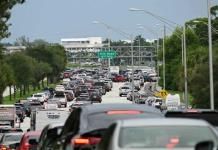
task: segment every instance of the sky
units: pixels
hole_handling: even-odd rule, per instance
[[[103,24],[94,24],[93,21],[98,20],[129,34],[140,35],[147,39],[152,39],[157,38],[151,32],[138,28],[137,24],[141,24],[154,30],[158,33],[158,36],[162,37],[162,31],[163,23],[151,16],[142,12],[135,12],[129,11],[129,8],[140,8],[166,18],[181,25],[186,21],[192,19],[199,17],[207,17],[207,0],[26,0],[25,4],[15,6],[12,10],[11,19],[8,21],[12,24],[9,29],[11,33],[10,37],[2,41],[5,42],[9,42],[13,43],[18,37],[24,36],[28,37],[31,41],[35,39],[43,39],[49,42],[58,42],[59,44],[61,38],[76,38],[98,36],[105,38],[109,37],[113,40],[124,39],[128,39],[110,29],[109,31]],[[218,5],[218,0],[211,0],[212,5]],[[171,34],[169,30],[167,34]]]

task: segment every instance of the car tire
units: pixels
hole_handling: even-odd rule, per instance
[[[120,97],[122,97],[122,94],[119,94]]]

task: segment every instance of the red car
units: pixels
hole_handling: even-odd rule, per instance
[[[37,149],[38,142],[41,132],[42,131],[28,131],[30,132],[26,132],[23,136],[21,140],[20,145],[18,148],[18,150],[24,150]]]
[[[122,75],[117,75],[114,79],[115,82],[124,82],[125,81],[125,77]]]
[[[70,72],[64,72],[63,75],[64,78],[70,78],[72,75],[72,73]]]

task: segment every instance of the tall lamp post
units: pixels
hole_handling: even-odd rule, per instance
[[[145,30],[143,31],[148,31],[154,35],[157,39],[156,52],[157,62],[156,66],[157,64],[156,68],[158,77],[157,84],[158,86],[159,80],[159,67],[158,58],[159,44],[159,38],[158,33],[148,27],[145,26],[141,24],[136,24],[140,27],[138,28]]]
[[[187,69],[186,54],[185,56],[186,52],[186,36],[184,36],[186,31],[186,26],[184,26],[183,29],[183,38],[182,42],[183,40],[184,58],[184,76],[185,84],[184,82],[185,91],[185,95],[186,109],[188,106],[188,94],[187,73]],[[182,27],[182,26],[170,20],[154,14],[150,12],[143,9],[133,8],[128,9],[131,11],[137,11],[144,12],[146,14],[150,15],[155,18],[162,22],[162,23],[166,24],[171,27],[177,26]],[[163,56],[163,73],[165,69],[165,56]],[[163,49],[163,53],[165,53],[165,46],[163,45]],[[163,87],[165,90],[165,81],[163,81]],[[164,27],[165,28],[164,31],[164,36],[165,37],[166,28]],[[164,42],[164,38],[163,37],[163,44],[166,43]],[[165,80],[164,78],[166,77],[163,77],[163,80]],[[164,74],[163,74],[164,76],[166,75]]]
[[[131,62],[132,74],[131,78],[132,82],[131,80],[132,86],[132,91],[133,95],[132,100],[135,104],[134,89],[134,75],[133,77],[134,69],[134,59],[133,55],[134,57],[133,52],[133,34],[129,34],[121,30],[111,26],[101,21],[93,21],[94,24],[100,24],[106,27],[106,28],[111,30],[117,33],[126,38],[131,40]]]
[[[100,21],[93,21],[93,24],[101,24],[105,26],[107,28],[108,34],[109,35],[110,35],[110,26],[109,26],[106,24]],[[109,36],[108,41],[108,46],[109,50],[108,48],[109,52],[111,50],[111,46],[110,39],[111,41],[110,37],[111,36]],[[110,58],[108,58],[108,66],[110,70]]]
[[[199,23],[199,22],[204,24],[208,26],[208,46],[209,52],[208,50],[209,56],[209,75],[210,91],[210,109],[212,110],[216,109],[214,107],[214,91],[213,74],[213,59],[212,42],[212,29],[217,35],[218,33],[216,29],[212,27],[211,22],[211,11],[210,13],[211,5],[210,0],[207,0],[207,7],[208,19],[208,23],[201,21],[196,20],[193,22]]]
[[[211,11],[211,5],[210,0],[207,0],[208,16],[208,33],[209,49],[209,64],[210,80],[210,107],[213,111],[214,109],[214,92],[213,77],[213,59],[212,55],[213,57],[212,46],[212,39],[211,24],[211,14],[210,9]]]

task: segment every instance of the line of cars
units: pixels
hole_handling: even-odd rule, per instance
[[[80,75],[79,80],[85,82],[82,84],[76,84],[80,92],[72,102],[77,101],[84,104],[79,105],[71,110],[70,114],[66,115],[66,120],[58,123],[54,123],[46,125],[39,131],[32,131],[25,133],[22,137],[20,144],[16,143],[17,149],[20,150],[30,149],[47,150],[57,149],[66,150],[126,150],[157,149],[195,149],[199,150],[203,148],[209,149],[218,146],[218,135],[215,128],[218,124],[217,118],[218,112],[214,111],[198,110],[186,110],[182,111],[162,112],[157,109],[148,105],[128,104],[100,104],[90,103],[86,105],[83,101],[90,101],[89,90],[93,90],[92,86],[85,86],[86,81],[91,82],[90,80],[86,80],[85,77],[80,80],[81,76]],[[54,120],[62,118],[58,113],[52,113],[44,110],[47,120],[40,117],[45,123],[49,123],[48,119]],[[92,81],[99,83],[96,86],[103,83],[103,78],[101,77]],[[79,82],[73,79],[66,83],[67,87],[71,82]],[[203,119],[209,122],[208,123],[202,120],[189,119],[194,118]],[[100,88],[96,88],[96,91],[100,92]],[[36,121],[33,125],[37,124],[37,119]],[[190,118],[188,119],[180,119],[182,118]]]

